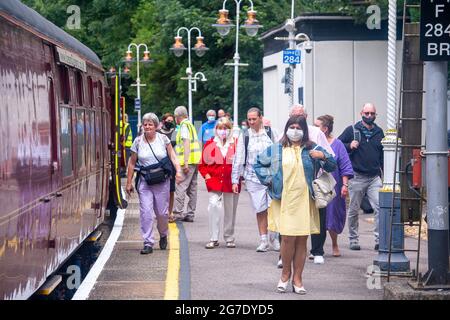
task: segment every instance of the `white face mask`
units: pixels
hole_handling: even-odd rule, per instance
[[[286,133],[286,134],[289,139],[290,140],[294,142],[298,142],[298,141],[302,140],[303,136],[304,135],[303,130],[299,129],[295,129],[289,128]]]
[[[222,138],[223,139],[227,138],[230,132],[230,130],[228,129],[218,129],[217,132],[218,137]]]

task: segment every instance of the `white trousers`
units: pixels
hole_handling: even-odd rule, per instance
[[[235,240],[234,236],[234,232],[236,215],[237,206],[239,197],[239,194],[229,193],[216,192],[212,191],[210,193],[208,209],[209,215],[209,221],[210,241],[219,241],[220,223],[222,212],[224,212],[224,239],[227,243]]]

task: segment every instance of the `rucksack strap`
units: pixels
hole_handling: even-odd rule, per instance
[[[244,167],[246,166],[247,162],[248,151],[249,139],[248,128],[244,133],[244,140],[245,154]],[[268,136],[272,141],[273,143],[273,139],[272,130],[270,126],[264,126],[265,131]]]

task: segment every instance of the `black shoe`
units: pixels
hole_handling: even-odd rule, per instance
[[[194,222],[194,217],[187,215],[189,216],[186,216],[183,220],[183,221],[188,222]]]
[[[143,249],[139,252],[142,254],[149,254],[153,253],[153,248],[150,246],[145,245]]]
[[[376,251],[380,250],[379,249],[379,244],[375,244],[374,249]]]
[[[161,237],[159,243],[160,249],[162,250],[166,250],[167,246],[167,236],[163,237]]]

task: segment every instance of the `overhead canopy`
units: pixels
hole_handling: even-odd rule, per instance
[[[4,13],[8,16],[12,17],[30,27],[41,34],[62,44],[67,49],[75,52],[101,68],[101,62],[97,55],[90,49],[82,43],[72,36],[43,17],[34,10],[28,7],[18,0],[0,0],[0,13]]]

